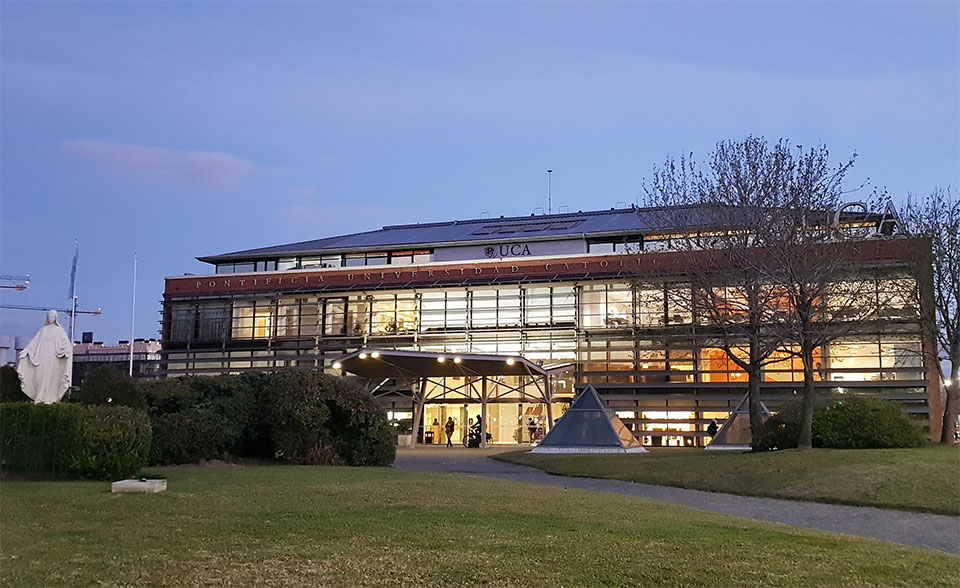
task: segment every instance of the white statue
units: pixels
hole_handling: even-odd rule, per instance
[[[46,323],[19,355],[20,361],[18,367],[23,392],[37,403],[48,404],[58,402],[70,387],[71,383],[72,357],[73,346],[63,328],[59,325],[56,311],[50,310],[47,315]]]

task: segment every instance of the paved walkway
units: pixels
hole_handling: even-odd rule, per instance
[[[503,446],[484,450],[459,448],[426,447],[399,450],[394,468],[468,474],[515,481],[622,494],[682,505],[732,516],[872,538],[960,555],[960,517],[827,504],[741,496],[627,482],[551,475],[536,469],[487,459],[487,456],[517,448]]]

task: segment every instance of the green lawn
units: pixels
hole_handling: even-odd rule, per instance
[[[871,541],[742,520],[626,497],[460,476],[380,469],[264,466],[211,468],[179,467],[155,471],[169,480],[169,491],[158,495],[111,495],[105,482],[0,482],[2,541],[0,548],[0,585],[7,586],[316,586],[528,585],[541,586],[657,585],[756,586],[960,586],[960,557]]]
[[[960,448],[933,446],[913,449],[784,451],[765,453],[728,453],[697,450],[653,450],[647,454],[607,455],[535,455],[519,452],[499,454],[493,458],[538,468],[553,474],[597,478],[605,478],[729,493],[930,512],[954,515],[960,514]]]

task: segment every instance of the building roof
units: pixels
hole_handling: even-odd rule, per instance
[[[500,241],[535,240],[651,232],[667,229],[674,215],[661,208],[631,208],[532,216],[491,218],[386,226],[377,230],[275,246],[240,251],[196,258],[201,261],[211,263],[312,254],[336,253],[340,252],[395,249],[399,247],[431,247],[441,245],[465,245],[475,242],[491,243]],[[701,218],[709,218],[704,209]]]
[[[563,239],[661,233],[735,225],[740,214],[746,218],[753,217],[759,209],[749,208],[734,209],[711,204],[699,204],[674,207],[639,208],[632,205],[627,208],[545,215],[490,218],[385,226],[381,229],[313,240],[200,257],[199,261],[213,263],[354,252],[395,250],[399,248],[421,248],[488,243]],[[875,222],[883,219],[883,215],[872,213],[845,213],[840,217],[847,221],[865,220]],[[820,222],[830,222],[833,213],[823,212]]]

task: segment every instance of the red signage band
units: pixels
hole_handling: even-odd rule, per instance
[[[363,266],[315,271],[295,271],[174,277],[166,279],[165,297],[224,295],[270,292],[325,290],[401,287],[456,285],[468,283],[510,283],[537,281],[628,276],[632,277],[682,275],[690,270],[691,258],[689,252],[662,252],[548,259],[497,261],[479,261],[460,264],[445,263],[414,266]],[[911,247],[905,247],[903,241],[895,242],[878,240],[868,243],[869,247],[857,247],[853,257],[859,261],[909,261]],[[722,251],[703,251],[696,259],[699,265],[721,270],[732,263]]]

